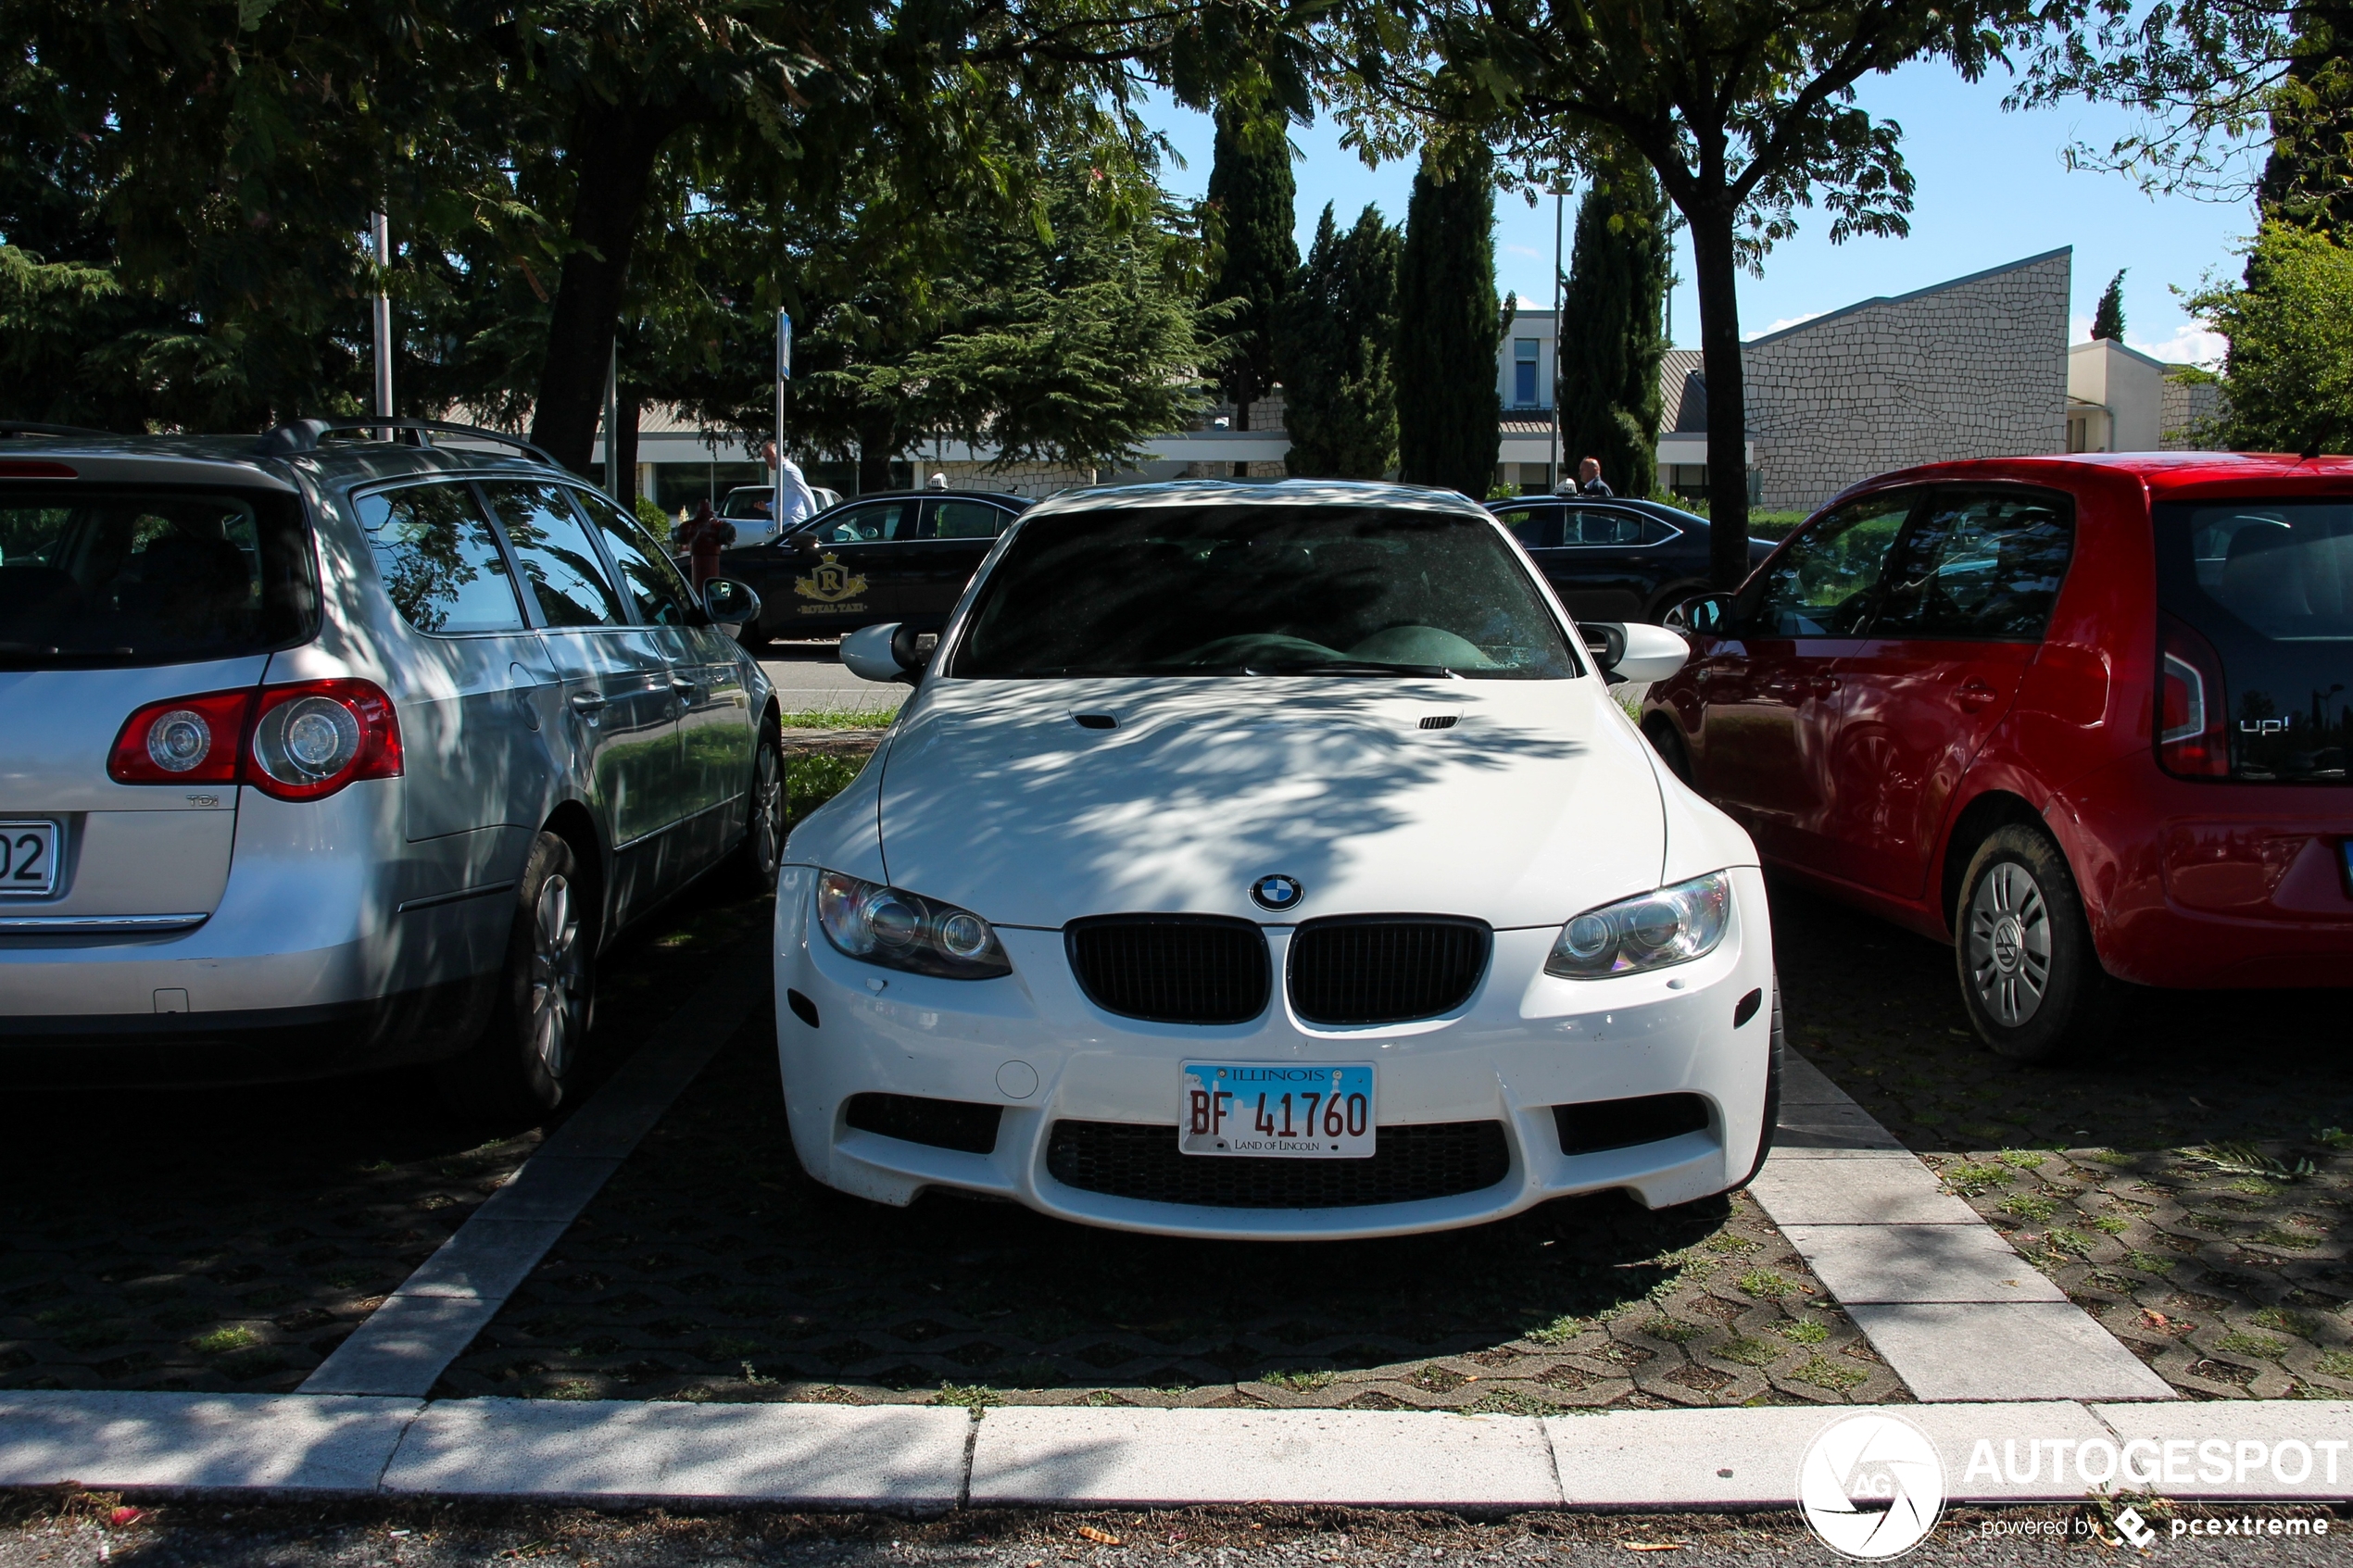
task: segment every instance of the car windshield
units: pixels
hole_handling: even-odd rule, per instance
[[[1583,672],[1560,625],[1491,521],[1424,509],[1239,505],[1088,509],[1026,521],[986,582],[947,672],[963,678],[1215,674],[1449,675],[1478,679],[1567,679]]]
[[[284,646],[306,636],[316,608],[314,581],[300,505],[293,496],[187,489],[100,488],[54,483],[0,485],[0,668],[132,666],[225,658]]]
[[[2353,499],[2312,498],[2161,506],[2156,508],[2160,606],[2211,643],[2220,659],[2225,690],[2232,775],[2241,779],[2344,782],[2353,755]]]

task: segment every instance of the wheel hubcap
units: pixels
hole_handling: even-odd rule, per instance
[[[560,1080],[568,1065],[579,1007],[582,974],[578,916],[573,908],[568,879],[559,874],[548,877],[539,891],[534,913],[530,1007],[532,1049],[549,1078]]]
[[[764,873],[774,869],[780,859],[783,842],[783,791],[775,751],[763,746],[759,755],[754,791],[752,828],[760,867]]]
[[[1971,897],[1966,937],[1968,961],[1972,987],[1985,1013],[2006,1027],[2020,1027],[2034,1016],[2047,990],[2052,955],[2051,926],[2046,904],[2040,887],[2023,866],[2010,860],[1995,864],[1979,883]]]

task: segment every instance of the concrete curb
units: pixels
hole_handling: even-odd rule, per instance
[[[1548,1509],[1680,1511],[1793,1507],[1800,1459],[1825,1428],[1857,1416],[1900,1417],[1937,1444],[1953,1501],[2063,1501],[2082,1498],[2128,1451],[2140,1474],[2111,1478],[2108,1490],[2155,1490],[2176,1500],[2353,1501],[2353,1401],[2284,1401],[2157,1405],[2061,1401],[1916,1406],[1708,1409],[1548,1417],[1331,1411],[999,1409],[977,1414],[950,1407],[396,1399],[393,1398],[33,1391],[0,1394],[0,1485],[289,1496],[349,1495],[938,1512],[962,1505],[1079,1508],[1250,1502],[1441,1508],[1496,1512]]]

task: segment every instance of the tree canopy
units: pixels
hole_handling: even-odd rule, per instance
[[[1621,495],[1646,496],[1655,486],[1658,431],[1662,415],[1660,368],[1664,353],[1663,313],[1669,270],[1668,211],[1648,169],[1636,163],[1597,175],[1580,203],[1559,323],[1559,361],[1556,392],[1564,459],[1571,465],[1588,455],[1600,460],[1603,478]]]
[[[1492,160],[1482,144],[1466,148],[1450,171],[1427,153],[1413,183],[1398,271],[1399,320],[1395,366],[1400,478],[1407,483],[1455,489],[1475,499],[1491,489],[1500,445],[1501,395],[1496,383],[1496,358],[1504,328],[1494,288],[1494,190]]]
[[[1495,144],[1523,175],[1551,184],[1629,153],[1647,163],[1691,230],[1706,376],[1714,576],[1729,584],[1745,576],[1744,386],[1741,358],[1736,274],[1795,229],[1802,209],[1826,207],[1831,239],[1906,233],[1914,182],[1899,153],[1900,129],[1856,105],[1855,83],[1923,56],[1944,57],[1973,81],[2007,49],[2031,44],[2050,19],[2072,15],[2079,0],[1648,0],[1599,8],[1510,0],[1341,0],[1331,29],[1349,67],[1340,86],[1354,138],[1369,151],[1390,151],[1435,128]]]
[[[1300,265],[1295,236],[1295,185],[1286,114],[1237,96],[1216,109],[1214,162],[1207,187],[1208,205],[1214,216],[1220,260],[1207,297],[1228,307],[1227,343],[1219,378],[1222,389],[1236,408],[1235,428],[1249,429],[1250,404],[1265,396],[1275,381],[1276,339]]]
[[[2190,307],[2229,340],[2222,382],[2222,411],[2214,429],[2199,433],[2211,445],[2243,450],[2290,451],[2309,456],[2353,451],[2353,249],[2330,235],[2275,220],[2265,224],[2250,250],[2244,283],[2216,283],[2189,301]]]
[[[2121,343],[2125,329],[2125,320],[2121,296],[2121,284],[2127,270],[2120,269],[2108,283],[2097,303],[2090,333],[2093,340],[2108,340]]]
[[[1399,421],[1394,365],[1399,327],[1397,296],[1401,237],[1374,206],[1367,205],[1349,232],[1339,231],[1330,204],[1326,205],[1279,337],[1277,365],[1286,394],[1285,415],[1290,442],[1286,466],[1292,477],[1384,478],[1397,462]]]

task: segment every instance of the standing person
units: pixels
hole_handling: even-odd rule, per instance
[[[1559,493],[1596,498],[1614,497],[1615,492],[1601,477],[1601,468],[1597,459],[1588,456],[1580,461],[1576,481],[1572,483],[1564,483]]]
[[[771,441],[763,448],[764,460],[775,473],[776,482],[770,506],[771,514],[776,518],[780,535],[791,532],[802,520],[814,515],[821,508],[802,471],[791,458],[781,455],[774,442]]]
[[[720,551],[735,540],[735,529],[731,524],[715,515],[709,499],[697,502],[693,516],[676,531],[676,540],[688,553],[692,583],[698,593],[709,579],[718,574]]]

